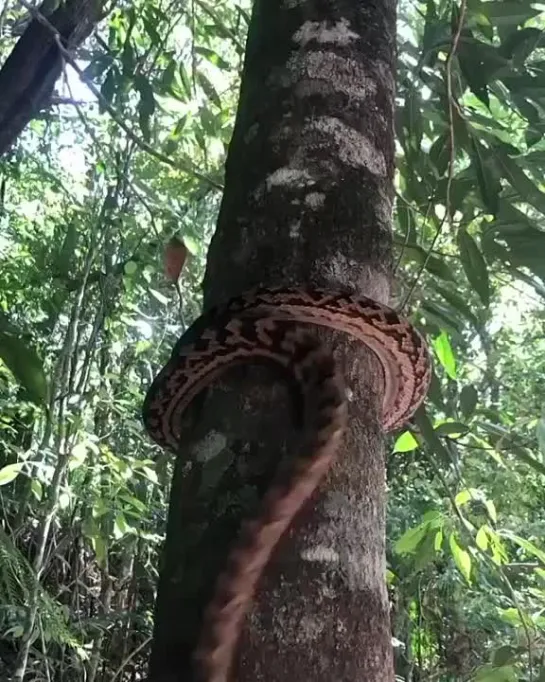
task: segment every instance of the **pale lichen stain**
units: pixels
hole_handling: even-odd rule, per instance
[[[322,89],[324,94],[335,92],[343,93],[351,99],[364,100],[376,93],[376,84],[374,80],[370,79],[366,72],[356,60],[346,58],[330,52],[318,50],[306,53],[294,52],[289,58],[282,76],[271,76],[271,80],[276,80],[281,87],[292,87],[298,84],[300,95],[306,90],[301,85],[306,81],[316,81]],[[312,88],[309,83],[307,88],[311,93],[316,91],[317,87],[316,83]]]
[[[201,439],[193,445],[192,450],[193,458],[199,462],[207,462],[222,452],[227,447],[227,438],[224,434],[214,430],[211,430]]]
[[[326,196],[324,193],[315,192],[311,192],[305,196],[304,201],[305,201],[305,205],[315,210],[319,209],[324,205]]]
[[[349,126],[339,119],[331,116],[324,116],[313,120],[304,127],[308,130],[318,131],[327,136],[329,143],[334,145],[340,159],[344,164],[356,168],[364,168],[374,175],[384,177],[388,174],[384,155],[364,134]]]
[[[289,230],[289,234],[290,238],[295,239],[299,237],[300,235],[300,231],[301,223],[302,222],[298,221],[297,222],[290,224]]]
[[[339,559],[339,553],[332,548],[321,545],[316,545],[313,547],[302,550],[301,555],[302,560],[324,563],[338,563]]]
[[[307,170],[302,170],[288,167],[284,167],[278,169],[266,178],[266,186],[269,191],[276,186],[291,186],[302,187],[314,185],[315,181]]]
[[[350,29],[350,25],[346,18],[343,18],[331,27],[328,27],[326,22],[307,21],[296,32],[293,37],[294,42],[298,43],[303,46],[314,39],[319,43],[329,43],[344,46],[359,38],[359,35]]]

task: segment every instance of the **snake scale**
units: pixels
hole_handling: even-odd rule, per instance
[[[146,396],[143,411],[144,423],[152,438],[161,446],[177,452],[180,437],[181,415],[195,397],[225,370],[235,364],[264,360],[279,363],[295,377],[304,399],[307,440],[304,449],[295,459],[288,471],[274,481],[262,500],[259,517],[244,523],[206,613],[196,656],[201,682],[227,682],[241,628],[259,579],[276,545],[300,509],[316,489],[333,462],[341,441],[347,418],[346,394],[344,384],[331,353],[308,330],[308,325],[316,325],[342,331],[366,345],[379,359],[384,379],[382,422],[385,432],[402,426],[424,400],[430,381],[431,365],[425,342],[418,332],[392,309],[366,297],[318,288],[262,288],[234,298],[223,307],[211,309],[199,318],[178,341],[168,362],[155,379]]]

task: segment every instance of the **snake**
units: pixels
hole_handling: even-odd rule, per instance
[[[312,326],[324,327],[345,333],[371,350],[378,359],[383,374],[382,428],[386,432],[400,428],[411,418],[426,396],[431,376],[431,361],[424,337],[392,308],[365,296],[341,290],[310,286],[258,288],[233,298],[223,305],[210,308],[193,323],[175,344],[169,360],[153,381],[144,399],[143,418],[145,427],[152,439],[163,448],[177,453],[180,446],[183,414],[194,399],[227,369],[238,364],[263,361],[276,363],[285,369],[296,382],[304,403],[303,445],[287,469],[281,470],[264,495],[257,516],[243,522],[204,616],[200,637],[194,656],[201,682],[228,682],[242,626],[260,579],[276,546],[299,512],[316,490],[336,459],[347,423],[348,395],[341,373],[331,351],[311,330]]]

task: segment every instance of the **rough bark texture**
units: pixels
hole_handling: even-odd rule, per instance
[[[226,167],[226,187],[217,230],[211,246],[205,282],[205,305],[214,304],[257,284],[313,283],[348,288],[387,302],[389,291],[394,134],[393,129],[395,0],[256,0],[249,35],[238,117]],[[384,531],[385,484],[382,438],[379,420],[382,380],[374,357],[335,334],[322,334],[334,348],[350,388],[350,427],[337,463],[324,485],[284,539],[266,573],[242,637],[239,660],[233,676],[238,682],[301,680],[308,682],[387,682],[393,679],[387,596],[385,588]],[[157,605],[156,633],[150,672],[152,682],[193,681],[190,660],[204,608],[243,514],[255,508],[255,497],[262,494],[279,460],[296,452],[298,440],[287,389],[267,370],[253,367],[234,370],[206,398],[193,429],[185,431],[172,492],[168,532]],[[223,470],[225,474],[217,486],[214,482]]]
[[[4,154],[13,144],[29,122],[49,100],[56,82],[61,72],[62,60],[53,31],[34,18],[28,26],[3,65],[0,71],[0,156]],[[68,0],[59,4],[59,8],[47,18],[60,35],[64,46],[71,50],[81,44],[90,33],[99,15],[100,0]]]

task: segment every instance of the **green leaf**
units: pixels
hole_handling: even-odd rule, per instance
[[[531,542],[515,534],[508,530],[499,530],[499,535],[506,538],[510,540],[521,547],[527,552],[537,558],[545,565],[545,552],[537,547]]]
[[[457,231],[457,238],[460,255],[465,274],[468,280],[479,296],[484,305],[488,307],[490,302],[490,292],[488,271],[486,262],[482,254],[472,236],[463,229]]]
[[[101,94],[106,101],[111,104],[118,88],[119,73],[114,65],[107,71],[106,77],[100,90]],[[104,106],[99,99],[99,109],[102,113],[104,110]]]
[[[423,523],[418,526],[407,530],[395,544],[394,549],[395,553],[402,555],[415,553],[419,545],[424,539],[429,531],[429,526],[427,523]]]
[[[519,195],[521,200],[530,204],[540,212],[545,215],[545,194],[538,189],[534,183],[524,172],[515,161],[505,153],[497,146],[493,151],[498,167],[511,186],[516,190]]]
[[[459,546],[453,533],[449,537],[449,546],[455,563],[458,568],[469,584],[471,582],[471,558],[468,552]]]
[[[488,664],[481,668],[473,679],[476,682],[516,682],[518,678],[515,668],[512,666],[506,666],[498,667]]]
[[[446,332],[442,330],[441,334],[432,341],[433,347],[439,360],[439,361],[444,368],[450,378],[454,380],[457,378],[455,357],[450,344],[449,338]]]
[[[541,454],[544,459],[545,457],[545,415],[542,414],[541,418],[538,421],[536,427],[536,436]]]
[[[221,69],[226,70],[230,70],[231,68],[230,64],[226,61],[214,51],[208,48],[200,46],[196,46],[194,49],[197,54],[200,54],[205,57],[208,61],[216,66]]]
[[[169,302],[169,299],[160,292],[150,287],[149,290],[150,294],[158,301],[163,305],[167,306]]]
[[[23,462],[18,462],[16,463],[8,464],[0,469],[0,486],[8,484],[14,480],[20,473],[25,463]]]
[[[418,442],[410,431],[406,431],[398,437],[395,443],[393,451],[402,453],[412,451],[418,448],[419,444]]]
[[[222,107],[221,100],[215,88],[210,81],[200,70],[197,74],[197,80],[202,89],[211,102],[213,102],[220,110]]]
[[[132,260],[131,261],[127,261],[124,265],[124,273],[129,276],[133,275],[137,272],[138,266],[137,262]]]
[[[449,136],[447,133],[443,133],[434,141],[429,151],[429,156],[431,161],[437,170],[439,177],[443,176],[447,170],[450,158],[449,141]]]
[[[491,171],[485,160],[485,152],[478,140],[473,135],[471,138],[471,152],[472,163],[478,182],[481,195],[484,203],[490,213],[495,216],[498,210],[499,195],[501,191],[501,184]]]
[[[529,2],[522,2],[515,0],[493,0],[495,1],[480,2],[478,5],[478,11],[486,16],[494,26],[511,26],[515,27],[540,14],[542,10],[533,8]]]
[[[444,435],[455,436],[459,437],[465,435],[470,430],[468,426],[462,423],[453,421],[447,421],[436,426],[435,430],[438,435]]]
[[[439,456],[439,461],[446,465],[450,466],[452,458],[449,451],[445,446],[437,434],[427,414],[425,407],[421,405],[415,413],[414,420],[421,432],[427,444],[435,454]]]
[[[140,76],[135,81],[135,87],[140,94],[140,98],[138,107],[139,121],[140,126],[144,139],[149,142],[151,138],[150,122],[156,107],[154,94],[151,86],[146,78]]]
[[[426,262],[425,270],[446,281],[457,282],[456,278],[450,268],[444,260],[438,256],[432,255],[428,257],[428,252],[420,246],[413,244],[409,244],[403,247],[402,257],[404,261],[408,260],[412,260],[422,266]]]
[[[26,391],[28,399],[38,405],[43,405],[47,402],[48,387],[42,362],[35,349],[28,345],[26,339],[20,335],[16,335],[8,331],[0,330],[0,357],[18,381]]]
[[[482,551],[486,551],[488,547],[489,542],[488,541],[487,526],[481,526],[478,531],[475,538],[475,542],[478,548],[482,550]]]
[[[469,418],[474,412],[478,402],[478,393],[474,386],[470,384],[465,386],[464,386],[460,394],[459,403],[460,410],[465,419]]]
[[[435,290],[458,312],[464,315],[471,324],[477,329],[478,329],[482,326],[476,316],[471,310],[469,306],[462,296],[448,288],[436,282],[434,285]]]

